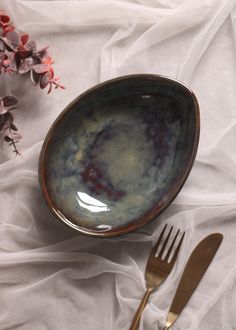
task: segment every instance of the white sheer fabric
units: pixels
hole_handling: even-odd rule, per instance
[[[224,240],[212,264],[173,329],[230,330],[236,327],[236,165],[236,1],[228,0],[142,0],[110,1],[98,0],[76,1],[27,1],[1,0],[0,5],[12,18],[18,29],[29,32],[39,46],[51,45],[50,52],[55,61],[55,69],[66,86],[66,91],[55,91],[49,96],[43,91],[32,86],[29,80],[19,77],[11,83],[12,91],[20,100],[15,116],[16,123],[24,137],[21,146],[23,156],[15,159],[4,145],[0,151],[0,330],[37,330],[123,330],[128,328],[145,288],[144,271],[149,252],[164,224],[169,223],[186,231],[186,237],[178,261],[166,282],[153,294],[141,320],[140,329],[162,329],[169,306],[185,263],[193,247],[206,235],[212,232],[223,232]],[[160,218],[137,232],[113,239],[96,239],[78,235],[55,220],[48,210],[41,196],[37,176],[37,163],[42,142],[51,124],[64,107],[81,92],[101,81],[129,73],[158,73],[177,78],[193,89],[199,99],[201,114],[201,133],[199,149],[193,169],[180,194]]]

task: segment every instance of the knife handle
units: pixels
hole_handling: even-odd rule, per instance
[[[145,293],[142,299],[136,312],[131,325],[129,329],[130,330],[138,330],[139,328],[140,319],[143,311],[148,301],[150,295],[153,289],[152,288],[148,288]]]

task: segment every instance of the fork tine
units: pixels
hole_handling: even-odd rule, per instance
[[[166,224],[163,229],[159,237],[157,242],[152,249],[151,254],[150,252],[150,257],[156,256],[155,255],[157,250],[161,242],[165,231],[167,226],[167,224]]]
[[[165,248],[169,239],[170,236],[173,229],[173,227],[172,225],[167,236],[164,242],[160,252],[158,255],[159,258],[162,258],[163,254],[165,250]]]
[[[185,235],[185,232],[184,232],[180,240],[176,249],[172,258],[170,262],[170,264],[174,264],[175,261],[177,257],[181,246]]]
[[[167,253],[164,259],[167,263],[168,261],[168,260],[173,249],[173,247],[175,243],[177,238],[180,231],[181,230],[178,230],[172,242],[170,247],[169,248]]]

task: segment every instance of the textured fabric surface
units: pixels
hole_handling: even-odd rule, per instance
[[[21,143],[22,156],[15,159],[4,145],[0,151],[0,330],[19,330],[123,330],[128,328],[145,288],[144,271],[149,252],[164,224],[168,223],[186,231],[186,237],[177,263],[165,283],[153,293],[141,319],[140,329],[162,329],[169,306],[185,263],[193,247],[206,235],[213,232],[223,232],[224,240],[210,267],[173,329],[205,330],[236,329],[236,171],[236,47],[236,0],[144,0],[108,1],[98,0],[76,1],[25,1],[1,0],[0,5],[12,18],[18,29],[29,32],[39,46],[51,45],[50,52],[55,61],[55,69],[66,86],[66,91],[54,91],[49,97],[44,91],[31,86],[30,81],[20,77],[11,82],[11,90],[20,100],[15,116],[16,123],[24,137]],[[158,73],[179,79],[193,89],[199,101],[201,114],[201,132],[199,148],[194,166],[186,183],[178,196],[171,205],[156,221],[136,232],[115,239],[97,239],[78,235],[57,222],[46,207],[40,192],[37,173],[38,158],[44,137],[55,118],[70,101],[88,88],[107,79],[131,73]],[[1,83],[1,89],[10,87]]]

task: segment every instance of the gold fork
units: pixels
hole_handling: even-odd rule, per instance
[[[129,329],[132,330],[138,330],[139,326],[141,315],[146,305],[150,295],[154,289],[158,287],[167,277],[170,273],[176,260],[184,237],[185,233],[183,233],[175,250],[171,259],[169,261],[170,256],[173,251],[174,246],[180,231],[178,230],[164,258],[163,257],[165,249],[170,237],[171,233],[173,229],[172,225],[170,229],[164,242],[162,246],[161,245],[163,238],[167,226],[166,224],[159,237],[157,242],[151,251],[149,258],[147,262],[145,274],[146,286],[146,291],[138,308],[134,317],[131,325]],[[161,248],[159,253],[157,255],[157,251],[159,247]]]

